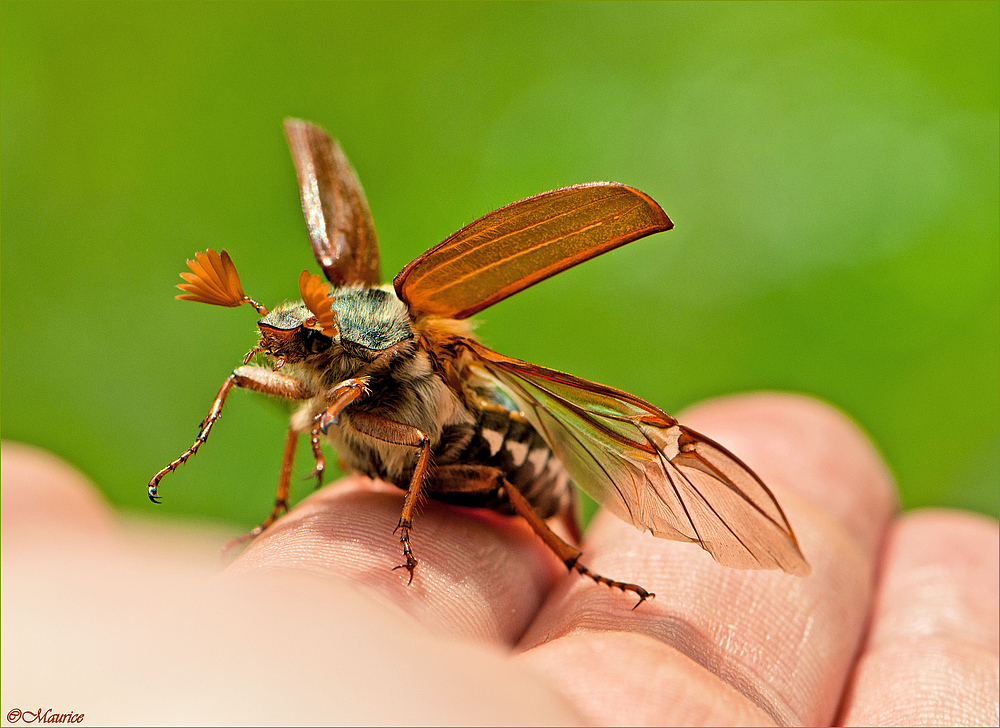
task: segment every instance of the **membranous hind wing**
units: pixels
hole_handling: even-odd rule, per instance
[[[337,143],[319,126],[297,119],[285,119],[284,128],[297,173],[303,212],[314,255],[329,281],[336,285],[358,283],[375,286],[381,283],[378,243],[370,211],[363,190],[355,172]]]
[[[395,291],[414,313],[462,319],[559,272],[646,235],[671,229],[673,224],[656,202],[642,192],[621,184],[598,182],[559,189],[525,199],[494,211],[463,228],[407,265],[394,279]]]
[[[747,569],[780,569],[798,576],[810,572],[787,519],[770,491],[748,466],[720,445],[681,424],[651,404],[631,394],[550,369],[503,356],[475,342],[469,342],[480,366],[508,393],[561,460],[573,481],[594,499],[623,520],[660,538],[698,543],[724,566]]]

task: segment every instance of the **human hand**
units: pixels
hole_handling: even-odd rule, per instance
[[[15,667],[37,650],[39,634],[70,648],[46,687],[65,691],[70,675],[85,675],[83,690],[62,699],[100,704],[110,717],[101,721],[200,722],[511,723],[882,723],[996,724],[997,718],[997,522],[942,510],[896,517],[893,483],[869,443],[839,413],[810,400],[780,395],[755,395],[707,403],[681,419],[736,452],[773,488],[814,570],[805,580],[778,573],[725,570],[694,546],[658,540],[610,517],[598,516],[587,533],[583,561],[602,574],[643,584],[658,596],[632,612],[633,599],[569,573],[518,520],[429,501],[416,519],[412,542],[419,562],[413,584],[389,568],[400,562],[398,542],[391,536],[403,497],[399,490],[351,478],[312,495],[249,547],[222,577],[208,577],[179,560],[130,556],[121,545],[79,548],[110,528],[83,529],[68,565],[64,546],[57,566],[21,546],[9,547],[8,522],[18,517],[7,496],[21,481],[7,474],[12,458],[4,447],[4,665]],[[4,682],[3,710],[24,699],[15,693],[38,688],[19,677]],[[70,582],[78,587],[81,597],[62,610],[51,605]],[[93,650],[74,649],[84,636]]]

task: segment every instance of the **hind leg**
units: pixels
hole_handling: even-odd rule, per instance
[[[565,541],[551,529],[519,491],[505,479],[499,470],[488,466],[470,465],[452,465],[436,468],[429,473],[427,488],[430,492],[471,494],[480,493],[486,495],[500,491],[516,514],[524,518],[539,537],[563,562],[568,568],[605,585],[634,593],[640,599],[633,609],[646,600],[656,596],[639,585],[610,579],[592,572],[579,561],[582,552]]]
[[[639,599],[633,609],[646,600],[656,596],[639,585],[610,579],[592,572],[579,561],[582,552],[559,537],[534,510],[531,505],[513,485],[504,480],[503,484],[504,492],[515,511],[524,518],[542,540],[563,562],[568,568],[607,586],[634,593]]]

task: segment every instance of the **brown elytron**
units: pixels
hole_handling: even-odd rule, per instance
[[[579,562],[581,552],[555,534],[544,519],[561,516],[575,532],[574,483],[623,520],[658,537],[697,543],[722,564],[736,568],[779,569],[802,576],[810,571],[787,520],[767,486],[744,464],[721,445],[685,427],[652,404],[620,390],[498,354],[477,341],[463,319],[558,272],[644,236],[672,228],[672,223],[651,197],[621,184],[601,182],[558,189],[514,203],[476,220],[406,266],[389,286],[380,285],[378,245],[367,202],[354,171],[338,146],[319,126],[290,119],[284,123],[297,173],[304,214],[314,254],[332,287],[304,270],[299,281],[301,301],[280,304],[271,312],[245,295],[229,254],[210,250],[190,261],[182,298],[228,307],[249,303],[261,314],[258,342],[220,389],[193,445],[149,481],[149,499],[159,501],[159,481],[194,454],[206,440],[233,386],[302,402],[291,418],[274,506],[263,523],[240,540],[252,539],[286,511],[293,456],[299,436],[309,434],[318,485],[326,464],[320,444],[325,437],[350,469],[396,484],[406,491],[397,531],[410,581],[417,563],[410,540],[415,509],[423,496],[522,516],[570,569],[638,596],[640,603],[653,595],[643,587],[594,574]],[[269,366],[247,365],[258,354]]]

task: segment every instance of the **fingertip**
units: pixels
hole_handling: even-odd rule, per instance
[[[927,508],[907,512],[901,515],[894,526],[894,538],[905,545],[899,556],[919,560],[945,560],[959,568],[964,565],[991,573],[996,577],[998,558],[998,519],[972,512],[941,508]]]
[[[924,636],[935,635],[996,651],[998,634],[998,573],[1000,569],[1000,537],[996,520],[977,514],[945,509],[925,509],[904,514],[893,525],[888,539],[876,608],[880,616],[872,640],[896,640],[911,634],[915,628]]]
[[[0,462],[2,483],[0,513],[3,548],[17,547],[71,537],[85,536],[103,538],[111,535],[115,529],[115,518],[111,508],[91,482],[82,474],[64,461],[45,451],[22,443],[4,441],[0,447]]]
[[[254,541],[229,568],[232,574],[250,575],[261,571],[290,569],[350,582],[418,618],[436,632],[494,644],[512,644],[520,636],[564,568],[523,522],[480,509],[459,508],[428,499],[414,518],[410,541],[417,563],[411,584],[405,569],[394,570],[404,559],[398,535],[394,535],[401,514],[403,491],[397,487],[355,476],[327,487],[311,495]]]
[[[842,725],[988,725],[997,724],[998,522],[975,514],[937,509],[907,513],[894,523],[887,541],[868,637],[851,679],[842,708]]]

